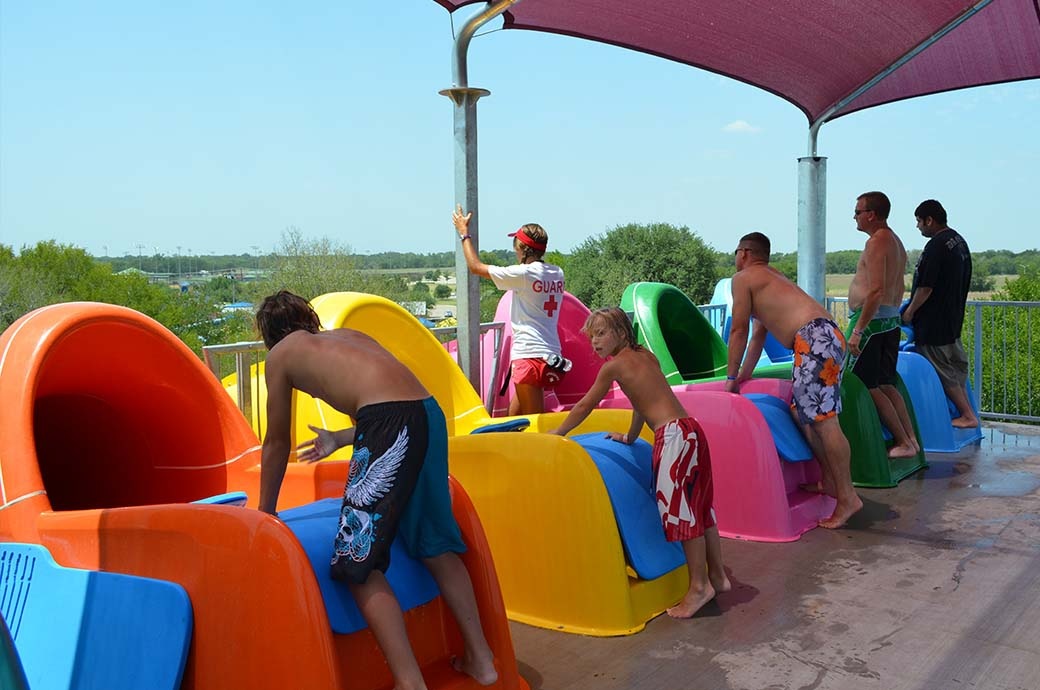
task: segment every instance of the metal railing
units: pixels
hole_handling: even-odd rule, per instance
[[[498,377],[499,363],[499,356],[502,345],[504,332],[504,322],[489,322],[480,324],[480,357],[482,378],[485,373],[483,370],[484,362],[488,360],[485,356],[485,336],[489,333],[493,333],[490,370],[487,374],[488,389],[483,397],[484,405],[489,414],[492,414],[495,396],[495,385]],[[430,329],[441,342],[457,339],[457,327],[436,327]],[[458,349],[453,352],[449,351],[458,365]]]
[[[967,302],[962,341],[969,358],[969,377],[980,416],[985,419],[1040,423],[1040,302],[972,301]],[[220,381],[229,373],[237,374],[236,400],[246,419],[254,420],[260,435],[260,414],[254,414],[252,396],[254,384],[259,391],[258,366],[267,354],[262,342],[243,342],[203,347],[206,365]],[[498,356],[502,346],[503,322],[481,323],[481,363],[486,362],[487,333],[492,332],[490,367],[487,377],[488,385],[484,400],[490,414],[495,395],[494,386],[498,372]],[[728,314],[726,304],[698,306],[702,313],[720,336]],[[842,328],[848,321],[847,298],[827,298],[826,307]],[[443,343],[457,334],[454,326],[430,329]],[[233,357],[233,367],[223,368],[229,357]]]
[[[1040,302],[971,301],[966,304],[965,322],[961,340],[969,355],[977,404],[984,418],[1036,423],[1040,421]]]
[[[224,386],[224,377],[232,373],[236,374],[235,397],[237,405],[247,420],[253,424],[259,438],[263,439],[263,431],[261,421],[263,417],[254,407],[252,394],[254,382],[259,392],[260,363],[266,359],[267,350],[262,340],[236,343],[203,346],[204,362],[220,383]],[[230,357],[234,368],[223,369]]]
[[[253,421],[259,437],[263,438],[262,417],[253,407],[253,390],[259,391],[260,363],[266,359],[267,350],[262,341],[250,341],[227,344],[203,346],[203,355],[206,366],[223,385],[225,377],[232,373],[236,375],[235,389],[237,405],[247,420]],[[484,400],[487,409],[494,403],[494,386],[498,372],[498,357],[503,341],[504,323],[500,322],[481,323],[480,330],[481,363],[487,361],[484,351],[487,333],[492,333],[490,367],[488,374],[488,390]],[[457,327],[441,327],[429,329],[443,344],[457,335]],[[452,355],[457,364],[457,350]]]
[[[1040,423],[1040,307],[1040,302],[1022,302],[971,300],[966,303],[961,339],[969,360],[969,376],[980,417],[985,419]],[[827,298],[827,309],[843,327],[849,321],[847,298]]]
[[[725,304],[712,304],[710,305],[699,305],[698,308],[715,330],[721,337],[725,325],[729,307]]]

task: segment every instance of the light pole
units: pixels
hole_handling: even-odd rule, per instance
[[[182,247],[177,245],[177,269],[178,277],[182,276],[181,275],[181,257]]]
[[[260,260],[259,249],[261,248],[257,245],[251,245],[251,249],[253,249],[255,254],[256,262],[256,266],[257,278],[259,278]]]

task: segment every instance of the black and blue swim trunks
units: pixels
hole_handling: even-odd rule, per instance
[[[360,584],[365,582],[373,569],[385,572],[390,563],[390,545],[399,533],[407,552],[415,558],[428,558],[450,551],[462,553],[466,548],[452,512],[447,477],[447,435],[444,415],[434,397],[425,400],[384,402],[366,406],[357,411],[355,441],[331,563],[333,577]]]

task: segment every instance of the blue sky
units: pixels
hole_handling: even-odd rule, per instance
[[[83,247],[95,255],[265,253],[276,250],[287,227],[296,227],[306,238],[329,238],[357,252],[454,250],[452,106],[438,91],[451,86],[452,27],[449,14],[431,0],[317,2],[96,2],[0,0],[0,243],[18,248],[48,239]],[[493,31],[474,40],[470,53],[470,84],[493,91],[478,103],[481,247],[508,248],[506,234],[524,222],[540,222],[550,232],[550,247],[568,252],[588,238],[629,222],[663,222],[688,226],[714,248],[728,251],[745,232],[764,231],[779,252],[796,249],[797,158],[806,154],[807,120],[798,109],[777,97],[739,82],[653,57],[586,41],[522,31]],[[1040,180],[1040,82],[1035,80],[931,96],[863,111],[822,126],[818,152],[828,158],[828,251],[863,247],[851,216],[856,194],[880,188],[893,199],[892,225],[910,249],[924,246],[911,216],[918,201],[937,197],[974,250],[1037,248],[1040,242],[1033,217]],[[472,9],[458,12],[454,25],[461,26]]]

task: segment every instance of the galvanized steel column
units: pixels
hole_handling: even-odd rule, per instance
[[[474,213],[468,228],[474,250],[479,250],[479,229],[478,196],[476,102],[481,96],[490,94],[486,89],[454,88],[440,92],[451,98],[454,104],[454,180],[455,200],[467,212]],[[456,248],[455,264],[456,280],[456,317],[458,322],[457,337],[459,364],[467,378],[477,391],[481,390],[479,335],[480,316],[479,277],[469,272],[461,241]]]
[[[825,304],[826,222],[826,157],[809,156],[798,159],[798,213],[797,268],[798,284],[804,291],[822,304]]]
[[[488,90],[469,87],[466,59],[469,42],[480,27],[520,0],[500,0],[468,20],[457,36],[453,49],[452,62],[454,87],[438,92],[451,99],[454,105],[454,182],[456,203],[462,205],[465,211],[474,213],[468,229],[475,250],[479,250],[479,228],[477,158],[477,129],[476,104],[479,97],[491,94]],[[481,391],[480,349],[479,344],[480,320],[479,277],[470,274],[460,242],[456,249],[456,277],[458,353],[460,367],[476,391]]]

